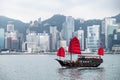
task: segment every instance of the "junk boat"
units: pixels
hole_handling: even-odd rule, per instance
[[[102,62],[103,64],[103,58],[102,60],[101,55],[104,55],[104,48],[102,47],[101,46],[98,50],[98,55],[100,56],[89,56],[81,55],[80,44],[80,43],[76,36],[72,38],[69,45],[68,50],[68,51],[70,54],[70,60],[61,60],[60,56],[61,57],[65,57],[65,51],[63,47],[61,47],[58,49],[57,56],[59,56],[59,59],[56,59],[62,67],[70,68],[81,67],[98,67]],[[73,61],[75,60],[72,60],[72,54],[78,54],[78,56],[77,60]]]

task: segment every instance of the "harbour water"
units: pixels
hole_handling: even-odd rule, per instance
[[[120,54],[107,54],[103,56],[103,59],[104,61],[99,67],[95,68],[80,68],[74,69],[62,68],[57,61],[54,60],[57,58],[56,55],[0,55],[0,80],[120,80]],[[74,55],[73,58],[74,58],[78,57]],[[67,59],[69,56],[70,55],[67,55]]]

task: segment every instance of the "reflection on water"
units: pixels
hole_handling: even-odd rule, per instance
[[[96,68],[76,68],[78,69],[72,68],[59,68],[58,70],[58,74],[62,79],[60,80],[64,79],[65,80],[104,80],[104,68],[103,67],[100,67]]]
[[[58,72],[60,76],[66,80],[68,79],[69,80],[75,80],[80,79],[80,75],[81,75],[80,71],[76,69],[69,69],[65,68],[61,68],[57,70],[59,71]]]

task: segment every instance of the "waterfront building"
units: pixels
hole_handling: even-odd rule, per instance
[[[108,52],[110,50],[109,45],[110,47],[109,42],[110,44],[109,40],[110,36],[109,34],[113,33],[113,30],[119,27],[115,27],[116,25],[116,20],[117,19],[108,17],[106,18],[102,21],[102,34],[106,35],[105,36],[105,47]]]
[[[50,49],[49,45],[50,47],[49,43],[50,45],[50,43],[49,39],[50,41],[49,37],[50,38],[48,34],[48,33],[43,32],[43,33],[40,34],[40,39],[39,37],[40,43],[40,47],[41,51],[45,51],[43,52],[47,51],[51,50]]]
[[[9,31],[5,33],[5,47],[6,49],[15,50],[15,51],[19,50],[18,45],[18,41],[17,32],[15,31],[10,31],[12,32]]]
[[[74,25],[74,18],[70,16],[67,16],[65,22],[63,24],[62,31],[62,35],[63,39],[67,41],[67,45],[68,45],[71,38],[73,37],[74,33],[75,26]]]
[[[119,52],[118,53],[120,52],[120,28],[118,29],[116,29],[113,34],[113,38],[112,43],[113,43],[112,47],[112,51],[115,53]]]
[[[100,39],[100,25],[95,25],[91,26],[88,26],[87,29],[87,44],[86,42],[87,49],[89,49],[91,51],[97,51],[99,47]]]
[[[57,32],[58,34],[57,27],[55,26],[50,26],[50,50],[54,51],[55,50],[57,49]]]
[[[108,46],[107,50],[110,51],[112,50],[113,42],[112,44],[113,39],[113,35],[114,31],[118,29],[120,27],[116,24],[112,25],[109,25],[107,29],[107,40],[108,38],[107,42],[107,46]]]
[[[18,43],[18,50],[21,51],[22,51],[22,44],[24,41],[23,34],[22,33],[18,33],[17,35]]]
[[[27,51],[30,52],[34,52],[36,50],[37,42],[38,38],[37,40],[37,34],[33,32],[31,33],[30,33],[26,35],[26,39]]]
[[[4,49],[4,39],[5,35],[4,37],[5,33],[5,30],[2,28],[0,28],[0,49]]]
[[[120,40],[120,27],[119,25],[119,29],[116,29],[116,36],[113,38],[116,40]],[[119,42],[119,44],[120,44],[120,43]]]
[[[11,50],[18,51],[19,49],[18,44],[19,46],[18,39],[17,37],[12,37],[11,40]]]
[[[8,21],[7,28],[7,32],[5,34],[5,48],[7,49],[16,51],[19,50],[18,46],[18,41],[19,43],[17,35],[18,34],[17,31],[14,30],[14,26],[13,21]]]
[[[27,49],[27,41],[26,41],[22,43],[22,52],[28,52],[29,54],[29,51]],[[30,51],[31,53],[31,50]]]
[[[22,33],[17,32],[19,31],[14,30],[14,26],[13,21],[8,21],[7,28],[7,32],[5,32],[4,42],[5,46],[4,48],[8,49],[12,51],[12,50],[17,51],[21,51],[22,49],[23,36]]]
[[[5,48],[7,49],[16,51],[19,50],[18,45],[18,41],[17,37],[6,37],[5,40]]]
[[[77,35],[77,39],[78,38],[80,42],[81,50],[84,50],[84,29],[83,31],[80,27],[80,30],[77,30],[74,34],[76,37]]]
[[[38,33],[38,34],[34,32],[27,34],[26,37],[26,42],[23,43],[23,51],[25,51],[25,50],[30,53],[37,53],[43,51],[48,51],[49,49],[49,37],[48,33],[42,32],[44,33]]]
[[[11,38],[9,37],[5,37],[5,48],[7,49],[11,49]]]

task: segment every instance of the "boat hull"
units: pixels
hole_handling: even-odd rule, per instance
[[[62,60],[56,59],[62,67],[70,68],[81,67],[98,67],[103,61],[102,57],[101,59],[96,59],[92,58],[94,59],[86,59],[78,61],[74,61],[66,60]]]

